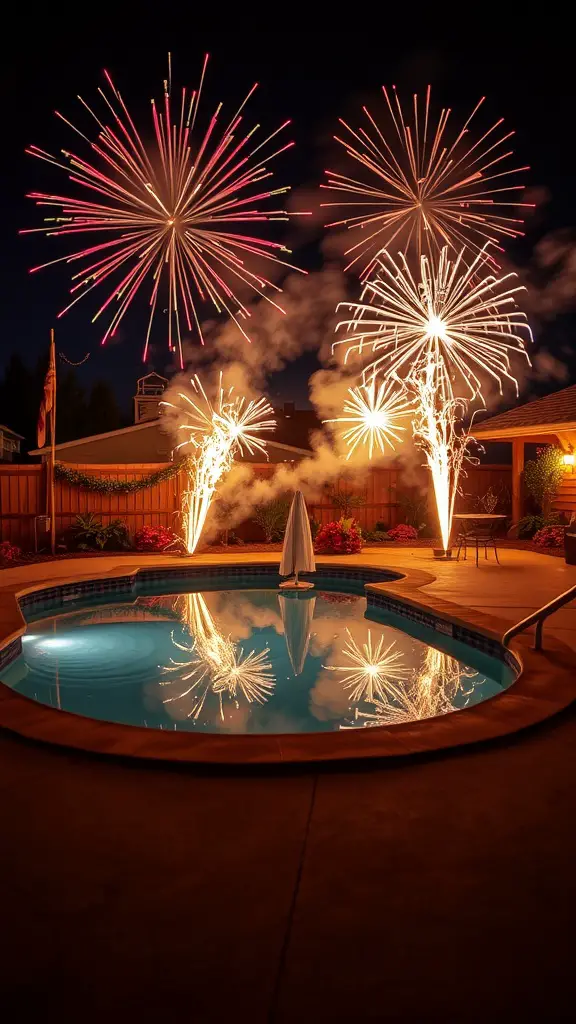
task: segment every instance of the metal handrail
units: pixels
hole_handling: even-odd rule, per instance
[[[506,631],[502,640],[503,645],[507,647],[511,639],[521,633],[532,625],[536,624],[534,649],[538,650],[542,650],[542,637],[544,621],[552,614],[565,605],[576,599],[576,586],[574,586]]]

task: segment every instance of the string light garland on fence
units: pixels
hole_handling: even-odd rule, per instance
[[[94,492],[107,495],[118,494],[131,494],[154,486],[172,479],[177,476],[180,471],[190,472],[191,457],[185,457],[177,462],[169,464],[164,468],[148,475],[132,481],[115,480],[110,478],[101,478],[89,475],[77,470],[68,469],[63,463],[55,463],[55,478],[73,487],[77,487]]]

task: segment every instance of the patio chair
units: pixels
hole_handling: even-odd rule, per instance
[[[480,521],[475,524],[472,520],[469,529],[462,527],[456,539],[458,544],[457,561],[459,561],[462,548],[464,549],[463,561],[467,559],[467,545],[475,546],[476,567],[478,567],[479,561],[479,548],[484,546],[484,556],[487,561],[488,557],[487,552],[489,546],[493,548],[496,561],[499,565],[499,561],[495,537],[498,521],[496,520],[483,526]]]

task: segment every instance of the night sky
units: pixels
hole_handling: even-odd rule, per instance
[[[565,229],[569,260],[575,222],[574,162],[569,158],[574,122],[574,62],[571,39],[562,40],[561,26],[523,25],[498,35],[498,26],[476,37],[469,31],[441,33],[438,27],[414,32],[409,10],[403,23],[364,17],[355,29],[348,21],[328,31],[308,31],[303,13],[281,12],[287,24],[266,31],[252,28],[249,12],[245,22],[202,24],[192,14],[153,21],[142,4],[124,24],[101,8],[92,26],[93,8],[77,12],[86,22],[76,28],[68,15],[46,14],[31,27],[27,20],[15,28],[14,45],[3,53],[3,256],[0,366],[14,349],[28,353],[32,363],[47,344],[49,327],[57,325],[57,345],[72,361],[92,353],[79,372],[86,387],[102,376],[112,381],[124,406],[132,395],[136,378],[143,373],[141,358],[146,317],[145,300],[123,322],[120,341],[104,349],[98,344],[102,329],[89,323],[93,309],[88,298],[57,323],[54,315],[67,302],[68,270],[61,265],[29,277],[27,267],[51,259],[54,243],[40,236],[17,236],[18,228],[40,226],[42,213],[23,194],[30,189],[66,188],[66,176],[23,154],[26,145],[33,142],[52,151],[72,143],[72,133],[52,115],[55,108],[74,116],[76,93],[94,99],[104,66],[110,70],[139,126],[149,124],[149,97],[160,99],[168,49],[172,51],[175,84],[195,84],[204,51],[212,54],[206,100],[238,101],[255,79],[263,84],[251,113],[270,128],[291,116],[297,151],[275,162],[275,181],[292,184],[307,209],[325,167],[335,167],[340,154],[332,137],[339,114],[358,124],[362,102],[380,108],[379,86],[395,83],[406,97],[432,83],[436,103],[451,105],[457,122],[486,94],[487,119],[502,116],[517,133],[514,145],[519,164],[531,164],[525,180],[541,203],[529,225],[527,238],[508,247],[508,260],[528,273],[540,290],[564,268],[555,265],[544,274],[534,271],[534,248],[542,238]],[[534,318],[538,349],[554,358],[541,360],[533,378],[525,382],[526,394],[539,394],[576,381],[576,363],[572,355],[575,322],[566,293],[556,310]],[[306,403],[306,379],[317,364],[310,353],[270,382],[270,397]],[[325,260],[319,227],[299,232],[290,225],[285,236],[294,249],[294,262],[309,270],[321,268]],[[158,331],[151,368],[165,372],[170,362]],[[550,364],[554,380],[546,376]]]

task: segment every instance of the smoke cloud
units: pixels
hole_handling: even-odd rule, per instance
[[[339,302],[346,298],[345,279],[338,269],[329,266],[322,270],[308,275],[289,274],[283,285],[283,292],[274,298],[283,311],[262,298],[250,308],[250,317],[243,325],[251,340],[247,341],[232,320],[223,325],[211,322],[203,325],[206,346],[185,344],[184,353],[188,371],[199,372],[208,364],[213,368],[225,370],[228,381],[250,395],[263,389],[269,376],[278,371],[307,351],[316,351],[321,359],[329,357],[337,319],[336,308]]]

